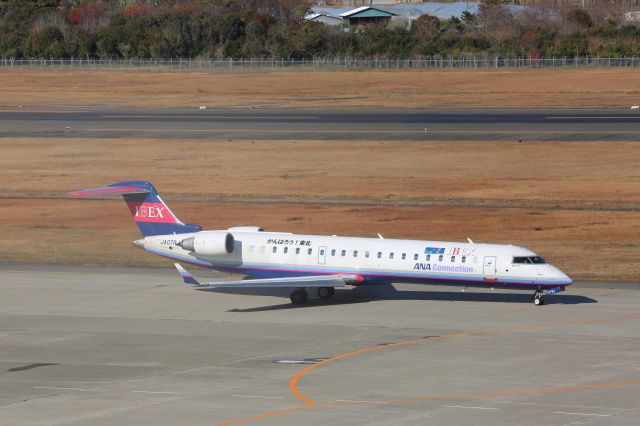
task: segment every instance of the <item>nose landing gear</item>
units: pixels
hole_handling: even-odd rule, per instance
[[[545,305],[544,296],[560,292],[565,291],[565,286],[559,286],[548,288],[544,288],[539,286],[536,291],[532,297],[532,300],[535,306]]]
[[[542,290],[537,290],[534,294],[532,298],[533,304],[537,306],[540,306],[545,304],[544,295]]]

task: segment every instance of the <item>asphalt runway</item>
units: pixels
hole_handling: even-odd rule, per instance
[[[5,265],[0,267],[0,425],[212,425],[216,424],[457,425],[638,425],[640,418],[640,283],[576,283],[565,293],[548,297],[548,306],[533,307],[528,293],[406,285],[339,291],[332,303],[314,299],[303,307],[292,307],[283,293],[243,294],[197,292],[183,285],[172,270],[112,269]]]
[[[636,110],[344,110],[310,109],[277,110],[235,109],[138,109],[89,106],[69,107],[26,108],[0,108],[0,137],[139,138],[258,140],[446,140],[488,140],[618,141],[640,141],[640,112]]]

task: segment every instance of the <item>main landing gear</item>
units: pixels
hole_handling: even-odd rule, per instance
[[[306,303],[308,299],[308,295],[305,289],[298,289],[293,291],[290,295],[290,299],[292,303],[297,305],[301,305]]]
[[[290,295],[290,299],[292,303],[298,305],[305,304],[308,300],[308,294],[305,288],[300,288],[292,291]],[[323,299],[328,299],[332,298],[335,294],[335,289],[332,287],[321,287],[317,289],[317,296]]]
[[[335,294],[335,290],[334,287],[321,287],[317,289],[317,296],[323,299],[328,299],[332,298]]]

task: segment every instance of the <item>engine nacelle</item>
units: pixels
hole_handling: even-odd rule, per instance
[[[227,231],[232,232],[264,232],[264,229],[260,227],[256,226],[239,226],[237,227],[232,227],[227,230]]]
[[[235,240],[231,233],[224,231],[202,231],[189,238],[187,238],[177,243],[177,245],[188,251],[195,252],[196,256],[222,256],[233,253]]]

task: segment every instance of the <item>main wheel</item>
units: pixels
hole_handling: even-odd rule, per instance
[[[325,299],[332,298],[335,294],[335,289],[332,287],[319,287],[317,291],[318,297]]]
[[[298,305],[306,303],[308,299],[307,293],[303,290],[294,290],[290,295],[290,299],[293,304],[297,304]]]

